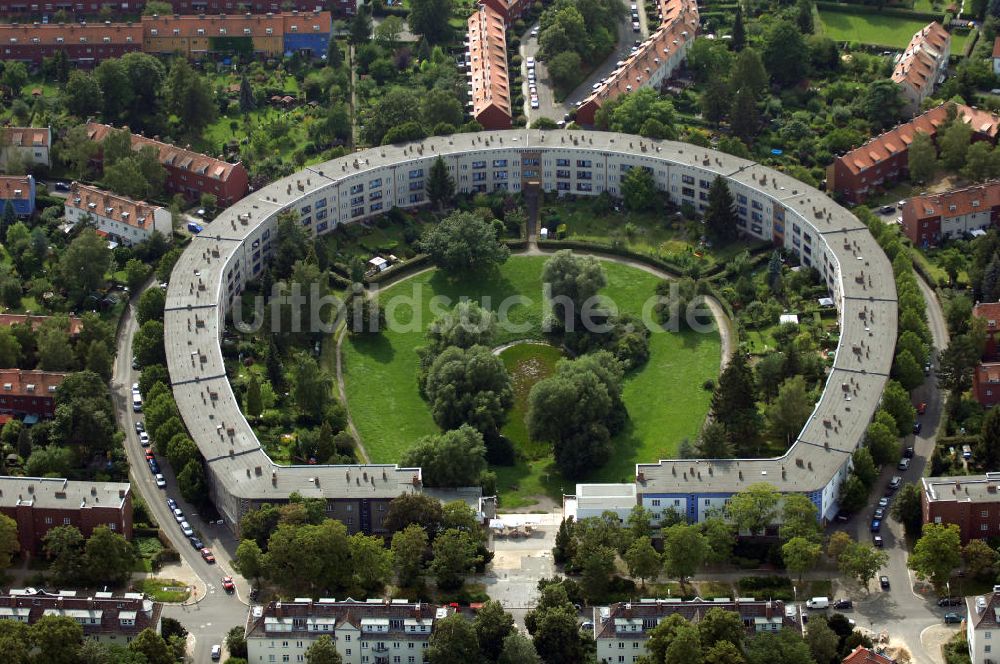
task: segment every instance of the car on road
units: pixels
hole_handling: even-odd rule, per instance
[[[155,458],[153,451],[150,449],[146,449],[145,452],[145,456],[147,460],[147,461],[154,460]]]
[[[888,577],[883,575],[879,577],[880,587],[884,590],[890,590],[890,582]]]
[[[165,488],[167,483],[163,475],[159,473],[155,475],[155,480],[157,487],[161,488]]]
[[[54,186],[56,191],[70,191],[70,186],[65,182],[61,181],[57,181]]]
[[[168,497],[166,500],[166,503],[173,514],[176,509],[177,509],[177,504],[175,500],[171,498]]]
[[[174,503],[174,507],[172,508],[172,512],[175,520],[179,523],[185,520],[184,512]]]
[[[580,631],[592,631],[594,628],[594,623],[591,621],[585,621],[580,624]]]
[[[885,205],[880,208],[880,212],[883,214],[889,214],[895,211],[895,207],[891,205]]]
[[[139,370],[141,367],[136,357],[132,358],[131,366],[133,370]]]
[[[538,37],[539,31],[540,30],[536,27],[531,30],[530,36],[534,38]]]
[[[890,481],[888,488],[892,491],[897,490],[901,484],[902,479],[898,476],[894,476]]]
[[[950,612],[944,615],[944,620],[945,624],[959,624],[962,622],[962,618],[956,613]]]
[[[221,657],[221,645],[217,644],[212,646],[211,651],[211,659],[214,661],[219,661]]]
[[[235,591],[235,585],[231,576],[225,576],[222,580],[222,584],[224,589],[227,593],[231,593]]]
[[[633,20],[632,25],[632,30],[635,34],[636,33],[640,32],[640,26],[638,22]]]
[[[875,535],[873,538],[873,546],[876,548],[883,548],[884,546],[883,538],[879,535]]]
[[[897,203],[897,207],[901,209],[902,209],[906,202],[905,200],[899,200]]]
[[[882,507],[883,508],[888,507],[889,503],[889,501],[888,497],[884,497],[879,499],[878,503],[878,507]]]
[[[530,107],[533,109],[539,109],[540,107],[539,101],[536,99],[532,99],[530,103]]]
[[[873,519],[871,523],[870,530],[872,533],[876,533],[880,532],[881,524],[881,520],[877,519]]]
[[[932,368],[932,365],[930,361],[926,361],[924,365],[924,374],[925,376],[929,376],[931,372]]]
[[[143,433],[145,431],[144,422],[140,420],[134,423],[136,433],[139,434]]]
[[[884,518],[884,514],[885,512],[884,508],[877,508],[874,513],[874,519],[881,520]]]
[[[910,459],[904,457],[898,462],[897,466],[898,470],[905,471],[909,468],[910,463]]]
[[[963,604],[963,597],[945,597],[938,600],[937,605],[941,607],[958,606]]]
[[[206,548],[202,548],[200,551],[201,556],[207,563],[212,564],[216,562],[215,556],[210,549]]]
[[[839,510],[835,517],[838,522],[846,522],[850,520],[851,514],[842,510]]]
[[[139,394],[140,392],[139,385],[137,382],[132,384],[131,390],[133,394]]]
[[[919,435],[922,429],[922,423],[919,421],[915,421],[913,427],[913,434],[915,435]]]
[[[150,438],[147,432],[140,432],[139,437],[140,444],[144,447],[148,447],[150,444]]]
[[[844,609],[849,609],[853,608],[853,604],[851,600],[847,599],[841,599],[834,602],[833,607],[835,609],[841,610]]]
[[[190,537],[194,535],[193,529],[187,521],[180,521],[180,527],[182,532],[185,536]]]
[[[904,449],[903,454],[904,458],[913,458],[915,453],[914,446],[909,446]]]
[[[151,471],[154,475],[161,472],[158,463],[155,458],[147,459]]]
[[[189,542],[194,549],[199,551],[205,547],[204,542],[196,536],[189,536]]]
[[[918,414],[922,415],[926,413],[927,406],[927,402],[920,402],[917,407],[916,409]]]
[[[529,56],[526,60],[527,67],[530,68],[534,67],[535,63],[535,59],[533,57]]]

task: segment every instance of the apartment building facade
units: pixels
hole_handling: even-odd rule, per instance
[[[973,308],[973,316],[983,320],[985,324],[985,338],[981,358],[974,371],[973,384],[973,393],[978,403],[986,407],[992,407],[1000,402],[1000,303],[977,303]]]
[[[972,539],[985,539],[1000,535],[1000,494],[997,489],[1000,484],[1000,473],[989,472],[983,475],[929,478],[922,478],[922,514],[924,523],[954,524],[959,526],[963,545]]]
[[[47,616],[59,616],[71,618],[81,626],[85,638],[111,645],[126,646],[144,630],[149,629],[159,633],[162,611],[162,604],[149,599],[141,593],[126,593],[119,595],[105,591],[97,592],[90,596],[79,595],[76,591],[64,591],[49,592],[26,588],[0,593],[0,620],[11,620],[30,625]]]
[[[449,615],[449,608],[404,600],[371,599],[366,601],[323,599],[316,601],[303,598],[292,601],[280,601],[261,606],[251,606],[246,629],[247,661],[254,664],[278,662],[305,662],[305,651],[321,636],[330,636],[345,664],[421,664],[425,659],[435,621]]]
[[[699,12],[696,0],[658,0],[660,24],[658,28],[614,71],[583,102],[576,112],[576,122],[585,125],[594,125],[597,110],[610,100],[642,87],[652,87],[656,89],[677,70],[686,57],[687,52],[694,41],[699,28]]]
[[[191,59],[200,59],[215,53],[237,53],[269,57],[280,57],[285,54],[302,53],[315,57],[325,56],[332,29],[332,17],[329,11],[301,13],[297,11],[277,14],[197,16],[192,15],[148,16],[142,18],[143,40],[143,51],[158,55],[181,54]]]
[[[915,33],[906,49],[898,58],[891,78],[899,86],[905,101],[903,111],[910,116],[917,114],[923,101],[932,94],[936,86],[943,78],[947,70],[950,54],[951,34],[935,20]]]
[[[142,47],[143,28],[140,23],[99,23],[83,24],[74,22],[63,24],[45,24],[37,23],[28,25],[8,23],[0,24],[0,60],[19,60],[39,67],[45,58],[51,57],[57,52],[63,52],[74,66],[89,68],[108,58],[118,58],[130,52],[140,51]]]
[[[30,175],[20,176],[0,176],[0,213],[1,215],[9,203],[15,214],[20,217],[30,216],[35,212],[36,198],[36,187],[34,177]]]
[[[467,21],[467,42],[466,65],[470,91],[469,109],[474,119],[486,130],[510,129],[512,125],[511,93],[508,70],[505,34],[506,22],[505,16],[491,5],[480,4]]]
[[[167,171],[166,190],[172,193],[178,193],[192,201],[205,193],[216,196],[219,206],[229,206],[245,196],[249,190],[248,172],[241,163],[231,163],[143,136],[131,134],[132,150],[137,151],[146,146],[151,146],[159,152],[159,160]],[[92,122],[87,124],[88,137],[95,143],[101,143],[115,127]],[[103,163],[100,151],[95,160],[99,166]]]
[[[132,539],[133,529],[132,495],[129,483],[74,481],[57,478],[39,478],[2,476],[0,480],[0,512],[17,522],[19,546],[23,556],[42,555],[45,535],[53,528],[66,525],[76,526],[86,538],[99,526],[105,526],[128,539]]]
[[[51,127],[5,127],[0,130],[0,168],[7,169],[12,159],[30,170],[35,166],[51,167],[50,153],[51,143]]]
[[[328,8],[334,10],[341,16],[350,16],[356,12],[356,0],[332,0],[332,2],[321,2],[317,0],[287,0],[283,2],[277,2],[273,0],[172,0],[171,5],[174,13],[183,14],[211,14],[276,13],[293,10],[301,12],[321,11]],[[145,6],[145,0],[136,0],[121,2],[114,2],[107,0],[80,2],[61,0],[54,2],[41,2],[37,0],[0,0],[0,15],[21,16],[27,15],[38,16],[50,15],[59,10],[73,14],[87,16],[96,14],[105,9],[126,14],[139,14]]]
[[[970,656],[972,664],[996,664],[1000,659],[1000,645],[994,650],[995,636],[1000,640],[1000,586],[994,586],[992,593],[965,598],[966,604],[966,633]]]
[[[775,633],[783,629],[801,630],[800,620],[794,605],[787,606],[781,601],[723,598],[708,600],[698,598],[687,601],[677,598],[663,599],[643,599],[638,602],[620,602],[607,607],[595,607],[593,623],[599,664],[623,664],[635,662],[647,654],[646,644],[650,633],[658,624],[672,615],[680,615],[690,622],[696,624],[711,610],[718,609],[738,614],[748,637],[764,633]]]
[[[864,202],[868,196],[881,188],[888,188],[908,174],[908,149],[917,133],[924,133],[934,139],[939,129],[950,120],[949,109],[953,108],[957,117],[973,128],[973,141],[987,140],[995,144],[1000,126],[1000,117],[976,108],[947,102],[916,117],[870,140],[863,145],[835,159],[827,168],[827,190],[840,196],[848,203],[855,204]]]
[[[97,230],[105,234],[113,241],[129,246],[148,240],[156,231],[169,241],[172,236],[172,216],[167,209],[141,201],[137,201],[93,187],[73,182],[65,204],[65,219],[74,225],[89,220]]]

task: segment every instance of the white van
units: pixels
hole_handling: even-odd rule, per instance
[[[814,597],[806,601],[806,605],[808,609],[824,609],[828,608],[830,603],[828,597]]]
[[[133,393],[132,398],[133,407],[133,411],[137,413],[142,411],[142,399],[140,395],[136,393]]]

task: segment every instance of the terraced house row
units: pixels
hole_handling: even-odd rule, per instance
[[[278,57],[297,53],[317,57],[325,54],[332,30],[332,19],[329,11],[301,13],[294,11],[290,13],[201,16],[189,15],[145,16],[138,22],[116,23],[0,24],[0,59],[22,61],[38,65],[58,51],[64,52],[71,62],[79,66],[93,66],[106,59],[119,57],[130,52],[141,51],[157,55],[180,54],[197,61],[215,54],[234,53],[267,57]]]
[[[170,0],[173,12],[179,14],[262,13],[296,10],[300,12],[321,11],[328,8],[335,11],[342,16],[350,16],[356,13],[356,0],[330,0],[324,3],[317,0],[284,0],[280,2],[273,0]],[[146,4],[145,0],[117,1],[103,0],[80,2],[61,0],[54,2],[40,2],[36,0],[0,0],[0,16],[50,15],[60,11],[83,16],[96,14],[104,10],[136,15],[141,13]]]
[[[642,87],[656,88],[672,75],[685,59],[688,50],[695,40],[699,25],[699,12],[696,0],[659,0],[658,5],[660,24],[654,33],[640,45],[639,49],[630,55],[582,104],[577,111],[576,121],[581,124],[593,126],[597,110],[609,101]]]
[[[206,473],[211,495],[227,525],[236,530],[241,515],[265,502],[284,502],[292,492],[326,500],[328,512],[355,530],[379,533],[388,501],[404,493],[423,491],[421,469],[389,465],[278,465],[268,457],[243,415],[226,375],[220,343],[228,311],[249,282],[259,276],[273,252],[278,213],[295,212],[303,228],[314,236],[379,216],[394,206],[408,208],[426,204],[427,173],[440,156],[461,192],[543,190],[547,192],[619,196],[621,177],[631,168],[649,169],[657,185],[677,204],[687,203],[704,211],[712,181],[719,175],[727,181],[738,208],[738,227],[746,237],[773,242],[819,271],[839,312],[840,338],[824,393],[795,443],[783,456],[769,459],[667,460],[637,464],[636,492],[620,492],[656,512],[673,507],[695,521],[753,483],[770,482],[781,491],[807,494],[827,519],[837,510],[839,488],[887,381],[896,337],[896,295],[889,262],[862,222],[820,192],[782,173],[734,156],[690,145],[607,132],[513,130],[429,138],[412,144],[377,147],[307,168],[250,194],[219,215],[185,250],[174,269],[167,295],[165,325],[168,365],[176,401],[191,435],[207,461]]]

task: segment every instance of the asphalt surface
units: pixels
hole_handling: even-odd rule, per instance
[[[890,590],[881,590],[877,579],[872,582],[869,595],[855,583],[846,583],[851,590],[846,596],[854,600],[854,610],[845,613],[856,620],[859,627],[870,629],[876,633],[887,631],[892,639],[904,642],[917,663],[932,664],[940,661],[938,653],[923,645],[922,638],[930,627],[942,626],[944,614],[957,609],[937,607],[938,597],[931,592],[921,593],[914,590],[916,579],[906,565],[908,554],[902,525],[890,517],[883,520],[880,532],[889,560],[887,566],[879,573],[890,579]],[[913,395],[914,404],[927,403],[926,413],[918,418],[922,423],[921,435],[908,435],[904,440],[904,446],[913,445],[915,453],[907,470],[902,471],[893,466],[883,470],[872,495],[870,508],[853,516],[849,522],[832,529],[846,531],[860,542],[871,542],[873,535],[870,531],[872,513],[879,498],[886,494],[886,488],[893,476],[900,476],[904,483],[919,482],[935,445],[937,430],[943,414],[942,392],[937,387],[936,377],[933,373]],[[941,308],[932,290],[918,276],[918,281],[927,304],[928,322],[937,352],[948,344],[947,328]],[[948,625],[949,629],[958,629],[958,625]],[[957,607],[960,615],[963,607]]]
[[[522,89],[525,101],[523,112],[528,120],[528,125],[538,118],[545,117],[557,122],[591,94],[594,84],[606,77],[617,68],[617,62],[627,59],[636,40],[644,40],[649,34],[649,27],[642,3],[622,0],[627,11],[618,24],[618,42],[612,53],[562,102],[558,102],[555,98],[554,90],[545,65],[537,61],[538,41],[537,37],[530,37],[530,30],[526,32],[519,48],[522,59],[521,69],[523,82]],[[527,73],[527,60],[528,56],[536,58],[537,93],[539,98],[539,109],[531,109]],[[635,3],[639,9],[640,25],[640,33],[633,33],[630,5]],[[656,21],[655,15],[651,20]],[[538,27],[536,23],[532,28]]]
[[[145,458],[145,452],[135,431],[134,422],[144,419],[141,413],[134,413],[132,409],[131,386],[139,380],[139,372],[131,367],[133,337],[138,328],[134,313],[134,298],[123,315],[119,330],[111,389],[119,424],[126,435],[125,446],[130,466],[131,487],[144,498],[150,512],[180,554],[182,561],[203,582],[200,588],[196,585],[188,606],[165,604],[163,615],[179,620],[194,638],[194,647],[189,652],[195,662],[209,662],[211,645],[222,643],[226,632],[233,626],[245,624],[248,608],[245,599],[250,591],[245,580],[233,572],[231,561],[238,543],[226,527],[209,522],[197,514],[197,510],[183,499],[178,491],[174,471],[164,457],[156,457],[167,485],[164,489],[158,488]],[[176,500],[195,532],[216,557],[217,564],[208,564],[184,536],[166,503],[167,496]],[[236,584],[236,592],[230,595],[222,590],[222,578],[231,574]]]

